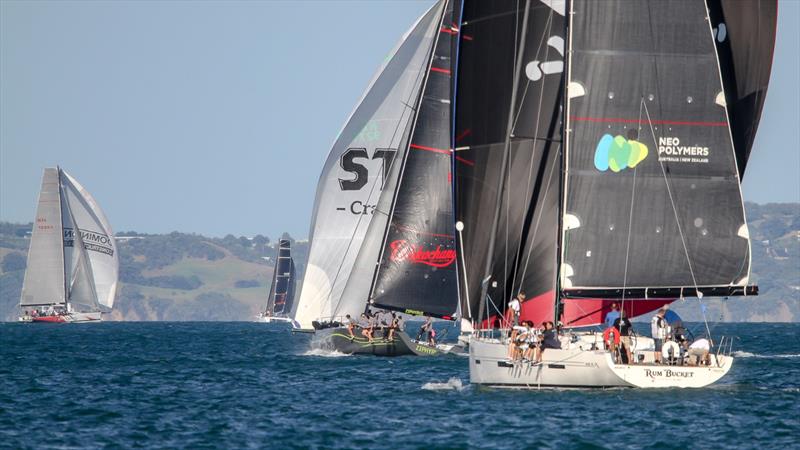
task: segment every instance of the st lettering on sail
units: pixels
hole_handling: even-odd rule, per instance
[[[385,99],[389,104],[408,109],[408,120],[398,124],[395,131],[398,141],[393,159],[384,172],[385,178],[372,186],[378,193],[368,224],[362,235],[354,235],[346,244],[356,254],[351,266],[337,268],[337,276],[343,289],[337,301],[332,303],[327,316],[321,315],[311,322],[317,330],[317,340],[346,353],[366,353],[391,356],[403,354],[429,355],[439,353],[438,348],[425,342],[415,342],[401,330],[389,331],[395,319],[388,311],[452,319],[458,309],[451,181],[451,148],[452,48],[457,29],[453,25],[453,2],[439,1],[421,18],[409,36],[422,32],[423,38],[418,46],[419,60],[405,67],[415,88],[400,105],[390,98]],[[376,336],[350,336],[347,328],[337,326],[343,321],[357,321],[362,313],[379,310],[387,311],[378,317],[364,317],[358,329],[378,329]],[[299,309],[303,307],[304,298],[301,294]],[[408,37],[400,48],[410,43]]]
[[[60,168],[47,168],[44,172],[28,255],[28,261],[20,300],[21,320],[37,322],[84,322],[101,321],[101,312],[110,312],[114,302],[118,278],[119,264],[117,249],[112,229],[105,215],[89,192],[70,175]]]

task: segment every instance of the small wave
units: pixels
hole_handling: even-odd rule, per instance
[[[742,351],[734,351],[733,354],[734,357],[743,358],[800,358],[800,354],[787,354],[767,355],[763,355],[755,354],[750,352]]]
[[[451,377],[448,381],[444,383],[434,382],[429,382],[424,384],[420,389],[433,391],[442,390],[449,390],[462,391],[465,387],[460,379],[456,377]]]
[[[313,348],[301,354],[301,356],[307,356],[328,357],[332,358],[337,357],[343,357],[352,356],[352,355],[344,353],[334,350],[330,350],[318,348]]]

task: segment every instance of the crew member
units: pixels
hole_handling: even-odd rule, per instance
[[[624,310],[619,313],[620,317],[614,321],[613,325],[620,333],[621,344],[624,349],[628,364],[632,364],[634,363],[632,351],[631,332],[631,323],[627,317]]]
[[[702,338],[693,342],[689,347],[689,354],[691,358],[690,365],[699,365],[701,362],[706,365],[710,365],[710,348],[713,343],[710,339]]]
[[[619,308],[617,303],[613,303],[611,306],[611,310],[606,315],[604,323],[607,328],[614,326],[614,323],[620,316]]]
[[[508,305],[510,312],[512,316],[511,319],[513,326],[519,325],[519,320],[521,308],[521,303],[525,301],[526,295],[524,292],[520,291],[517,296],[510,301]]]
[[[668,326],[664,317],[668,307],[664,305],[651,320],[651,334],[655,342],[655,347],[654,358],[656,363],[661,363],[661,357],[662,347],[668,333]]]

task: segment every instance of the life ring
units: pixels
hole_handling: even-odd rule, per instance
[[[665,341],[662,346],[662,357],[666,359],[673,358],[680,358],[680,348],[677,342],[673,341]],[[670,352],[672,354],[670,357]]]
[[[603,338],[604,342],[608,343],[613,333],[613,342],[616,346],[620,344],[620,332],[613,326],[606,329],[603,333]]]

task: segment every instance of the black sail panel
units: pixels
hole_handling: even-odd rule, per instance
[[[752,149],[764,104],[771,71],[776,36],[778,0],[709,0],[708,5],[717,45],[722,76],[726,94],[727,106],[740,176],[744,174],[745,168]]]
[[[268,305],[268,312],[271,304],[271,311],[273,315],[285,315],[292,311],[294,278],[293,269],[293,263],[291,255],[291,241],[282,238],[279,242],[277,259],[274,271],[273,284],[270,291],[270,297]]]
[[[535,311],[552,311],[555,277],[560,170],[558,163],[561,145],[559,101],[563,91],[564,10],[538,1],[531,1],[527,30],[521,30],[526,2],[510,1],[465,1],[461,30],[462,41],[459,51],[455,131],[456,140],[455,179],[456,217],[464,225],[461,234],[459,269],[462,311],[465,318],[477,320],[502,312],[508,299],[523,289],[530,300],[536,298]],[[508,171],[503,175],[501,165],[507,133],[516,55],[523,35],[525,45],[521,63],[521,75],[514,109]],[[494,306],[482,306],[481,291],[494,213],[500,207],[500,213],[492,258],[492,271],[487,292]],[[501,204],[496,204],[498,185],[503,189]]]
[[[430,63],[430,68],[419,103],[416,121],[403,165],[389,224],[372,294],[371,301],[376,306],[403,311],[412,314],[423,314],[449,318],[456,312],[458,295],[456,284],[456,254],[453,230],[453,209],[450,177],[451,165],[451,111],[452,41],[456,33],[452,27],[453,1],[449,1],[444,10],[438,35]]]
[[[620,0],[599,2],[582,0],[574,1],[570,71],[567,150],[566,207],[564,221],[562,285],[568,295],[587,296],[600,291],[609,296],[622,295],[620,288],[740,287],[747,283],[750,268],[749,237],[745,220],[734,151],[711,28],[703,0],[670,0],[648,1]]]

